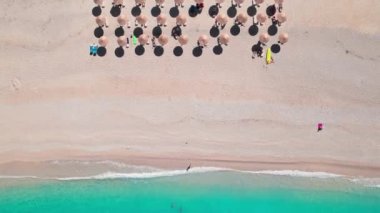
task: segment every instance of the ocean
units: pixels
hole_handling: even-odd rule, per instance
[[[215,168],[192,168],[189,173],[183,170],[167,171],[158,170],[146,172],[138,172],[124,173],[108,172],[97,175],[77,177],[65,177],[61,178],[26,176],[0,176],[0,213],[17,212],[127,212],[309,212],[340,212],[344,213],[357,212],[364,213],[369,212],[380,213],[380,186],[375,184],[368,179],[352,179],[332,174],[317,172],[285,171],[265,171],[247,172]]]

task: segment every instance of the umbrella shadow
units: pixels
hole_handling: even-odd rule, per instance
[[[143,29],[140,27],[136,27],[133,32],[133,35],[138,38],[138,37],[144,33]]]
[[[234,18],[237,14],[237,10],[235,5],[231,5],[228,9],[227,11],[227,15],[231,18]]]
[[[223,53],[223,49],[221,45],[219,44],[215,46],[214,45],[213,52],[215,55],[221,55]]]
[[[101,57],[105,56],[107,52],[107,49],[104,47],[99,47],[97,50],[97,55]]]
[[[121,13],[121,8],[118,6],[113,6],[110,11],[110,14],[114,17],[118,17]]]
[[[271,51],[276,54],[280,52],[281,50],[281,46],[278,44],[273,44],[271,47]]]
[[[182,35],[182,31],[181,27],[177,25],[178,26],[173,27],[171,32],[171,36],[176,39],[178,39],[176,38]]]
[[[102,27],[98,27],[96,28],[95,28],[94,32],[94,36],[97,38],[99,38],[103,36],[104,34],[104,29],[103,31]]]
[[[119,58],[123,57],[125,52],[124,51],[123,47],[119,47],[115,49],[115,55]]]
[[[152,31],[152,35],[157,38],[161,36],[162,34],[162,30],[160,26],[157,26],[153,28]]]
[[[196,6],[195,5],[191,5],[188,12],[189,16],[194,18],[195,17],[199,14],[199,12]]]
[[[143,45],[139,45],[137,46],[136,46],[135,50],[135,54],[139,56],[142,56],[145,52],[145,47]]]
[[[252,36],[256,36],[257,35],[259,31],[259,27],[255,24],[254,24],[250,26],[248,30],[249,34]]]
[[[176,46],[173,50],[173,54],[178,57],[181,56],[182,56],[183,52],[183,48],[180,46]]]
[[[215,18],[215,16],[217,16],[219,12],[219,7],[215,5],[211,5],[213,6],[210,6],[208,13],[211,18]]]
[[[198,46],[194,48],[192,54],[193,52],[193,56],[196,57],[200,57],[201,56],[203,52],[203,48],[199,46]]]
[[[154,52],[155,56],[158,56],[159,57],[163,55],[164,53],[164,48],[161,46],[157,46],[154,48]]]
[[[115,35],[116,37],[120,37],[124,35],[125,33],[125,32],[122,26],[121,26],[115,29]]]
[[[179,14],[179,11],[178,6],[175,6],[171,8],[170,7],[169,14],[172,18],[176,18]]]
[[[136,17],[140,15],[141,13],[141,8],[138,6],[136,6],[132,8],[131,12],[132,16]]]
[[[257,13],[257,9],[255,5],[252,5],[248,7],[247,10],[247,14],[252,17],[254,17]]]
[[[277,10],[275,5],[271,5],[266,8],[266,13],[268,17],[271,17],[275,15],[276,14],[276,10]]]
[[[272,36],[276,35],[278,31],[278,27],[276,25],[272,25],[268,27],[268,33],[271,37]]]
[[[96,17],[100,16],[102,12],[102,10],[100,6],[95,6],[92,10],[92,15]]]
[[[154,17],[156,17],[160,15],[161,14],[161,10],[160,6],[157,5],[155,6],[151,9],[151,15]]]
[[[239,25],[238,24],[235,24],[231,27],[230,31],[231,35],[235,36],[239,35],[241,30]]]
[[[220,32],[219,28],[218,27],[214,25],[210,30],[210,36],[215,38],[219,36]]]

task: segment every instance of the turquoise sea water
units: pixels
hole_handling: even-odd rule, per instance
[[[92,179],[82,180],[65,180],[17,179],[0,179],[0,213],[15,212],[147,212],[343,212],[347,213],[354,212],[380,212],[380,188],[368,187],[340,178],[324,178],[296,177],[256,174],[252,174],[224,171],[166,177],[146,178],[135,179],[131,178],[109,179],[96,180]]]

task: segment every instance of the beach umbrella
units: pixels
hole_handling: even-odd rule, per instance
[[[144,25],[145,26],[148,20],[148,18],[144,15],[142,14],[138,16],[137,15],[136,20],[140,25]]]
[[[287,18],[285,13],[281,12],[283,13],[278,13],[277,16],[277,20],[281,23],[282,23],[286,22]]]
[[[146,0],[135,0],[135,4],[138,4],[145,5]]]
[[[248,15],[244,13],[240,13],[236,16],[238,17],[236,18],[238,22],[243,24],[247,22],[248,20]]]
[[[219,41],[221,45],[222,44],[227,45],[229,43],[230,39],[230,38],[229,34],[225,33],[224,31],[219,37]]]
[[[288,38],[289,40],[288,35],[287,33],[280,33],[279,36],[279,43],[284,44],[289,41],[288,40]]]
[[[244,3],[244,0],[233,0],[237,3],[236,4],[240,5],[240,4]]]
[[[257,4],[261,4],[264,3],[264,0],[255,0],[256,5]]]
[[[97,5],[102,6],[104,4],[104,0],[94,0],[94,3]]]
[[[174,0],[176,6],[177,5],[182,5],[183,4],[185,0]]]
[[[284,0],[274,0],[276,4],[283,4]]]
[[[117,21],[120,26],[124,26],[128,23],[128,19],[126,15],[120,15],[119,17],[118,15]]]
[[[149,36],[146,34],[141,34],[138,38],[138,42],[142,45],[143,45],[147,44],[149,40]]]
[[[116,5],[124,5],[124,0],[113,0],[113,4]]]
[[[159,5],[163,5],[165,1],[166,0],[155,0],[156,4]]]
[[[181,14],[176,17],[176,21],[177,25],[186,25],[187,19],[186,15],[182,14]]]
[[[268,33],[263,33],[261,34],[260,34],[259,38],[260,42],[265,43],[269,42],[270,38],[270,37]]]
[[[206,46],[207,45],[209,41],[209,37],[206,35],[204,34],[200,36],[198,40],[200,46]]]
[[[99,16],[97,17],[96,18],[96,22],[99,26],[103,27],[102,26],[106,25],[106,20],[105,16]]]
[[[169,37],[165,35],[160,35],[158,39],[158,41],[161,45],[162,46],[166,45],[169,41]]]
[[[122,37],[118,37],[117,42],[119,46],[126,46],[127,44],[127,40],[126,36],[120,36]]]
[[[105,47],[107,46],[108,42],[108,38],[104,36],[103,36],[99,38],[98,42],[100,46]]]
[[[187,35],[180,35],[182,36],[178,37],[178,40],[181,45],[186,45],[188,43],[189,39]]]
[[[166,14],[165,16],[162,12],[161,14],[157,16],[156,21],[157,19],[157,24],[160,25],[164,25],[165,26],[167,21]]]
[[[264,24],[267,19],[267,16],[266,15],[262,13],[258,13],[257,16],[257,18],[258,22],[263,24],[263,22]]]
[[[228,23],[228,19],[229,20],[227,15],[220,13],[222,14],[218,14],[216,17],[216,22],[220,24],[221,25],[226,25]]]

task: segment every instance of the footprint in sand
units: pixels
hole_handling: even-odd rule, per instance
[[[21,81],[17,78],[14,78],[11,82],[12,89],[15,91],[19,91],[20,90],[22,85]]]

